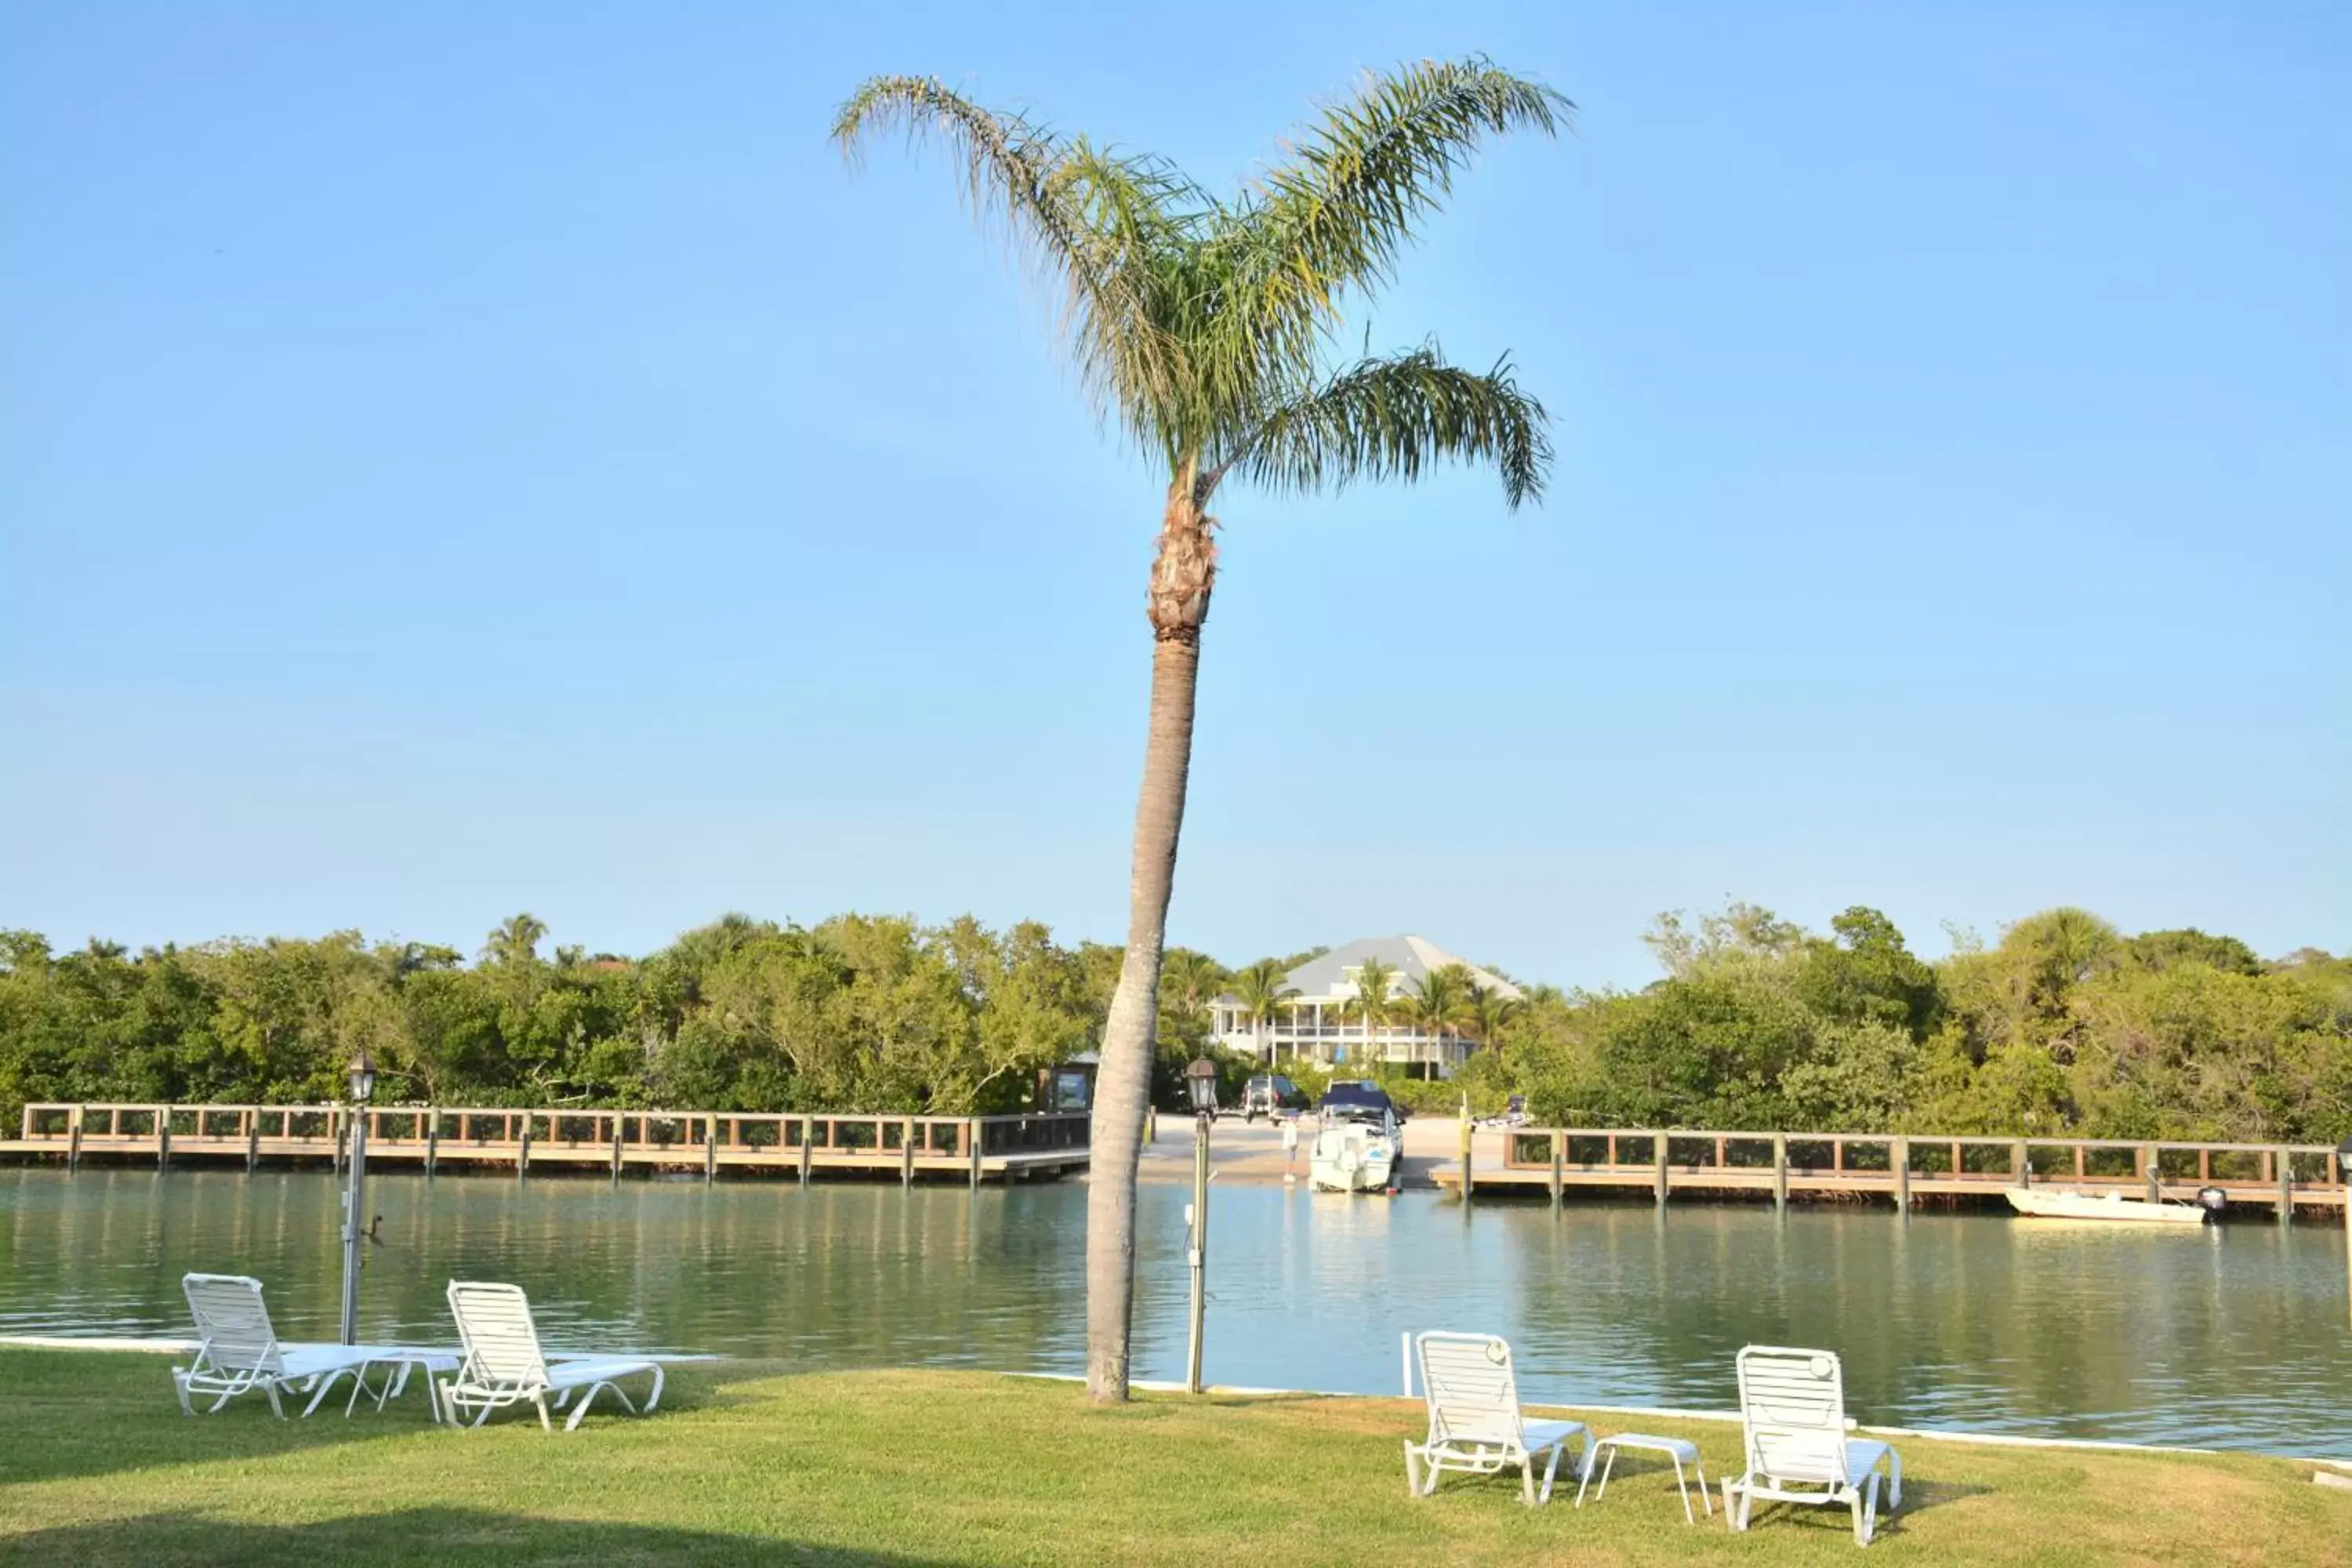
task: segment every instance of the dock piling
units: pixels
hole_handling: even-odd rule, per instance
[[[169,1107],[158,1107],[155,1112],[157,1142],[157,1168],[159,1172],[166,1171],[169,1167],[171,1137]]]
[[[2159,1149],[2153,1143],[2144,1146],[2139,1153],[2146,1179],[2147,1202],[2159,1203],[2162,1197],[2162,1179]]]
[[[982,1122],[977,1116],[966,1119],[963,1127],[963,1135],[967,1142],[967,1152],[969,1163],[969,1185],[975,1191],[981,1186],[982,1175]]]
[[[915,1125],[911,1117],[902,1120],[901,1135],[901,1176],[902,1187],[911,1186],[915,1156]]]
[[[2282,1146],[2274,1152],[2278,1218],[2282,1225],[2291,1224],[2294,1216],[2294,1203],[2292,1153],[2288,1148]]]
[[[440,1117],[437,1109],[425,1111],[424,1119],[426,1126],[424,1164],[425,1175],[429,1178],[435,1175],[437,1163],[438,1127]]]
[[[1473,1166],[1474,1153],[1474,1127],[1467,1113],[1466,1103],[1458,1121],[1458,1137],[1461,1173],[1460,1194],[1466,1205],[1473,1193],[1475,1181]]]
[[[2026,1142],[2021,1139],[2012,1142],[2011,1156],[2011,1173],[2014,1184],[2021,1189],[2032,1185],[2032,1168],[2030,1152]]]
[[[715,1117],[706,1117],[705,1121],[705,1178],[707,1186],[715,1182],[718,1144],[717,1121]]]
[[[78,1172],[83,1130],[83,1112],[81,1107],[76,1106],[70,1114],[68,1124],[68,1143],[67,1158],[68,1174]]]
[[[1652,1134],[1654,1148],[1654,1186],[1655,1205],[1662,1209],[1666,1205],[1670,1189],[1669,1155],[1669,1142],[1665,1132],[1654,1131]]]
[[[1773,1194],[1776,1210],[1785,1212],[1788,1205],[1789,1194],[1789,1163],[1787,1138],[1785,1134],[1776,1133],[1773,1139],[1774,1177]]]
[[[804,1187],[809,1183],[812,1165],[814,1130],[814,1116],[802,1116],[800,1130],[801,1135],[798,1154],[798,1183]]]
[[[1566,1134],[1556,1130],[1550,1136],[1550,1163],[1549,1202],[1556,1212],[1562,1204],[1564,1178],[1564,1163]]]
[[[527,1113],[524,1118],[519,1143],[516,1174],[519,1183],[526,1178],[529,1167],[531,1139],[531,1119]]]
[[[1890,1146],[1890,1163],[1894,1169],[1895,1197],[1899,1212],[1907,1220],[1911,1209],[1910,1188],[1910,1152],[1908,1138],[1895,1137]]]

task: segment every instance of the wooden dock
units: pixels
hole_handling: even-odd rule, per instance
[[[2347,1204],[2346,1169],[2335,1151],[2326,1146],[2153,1141],[1657,1130],[1514,1128],[1504,1133],[1505,1158],[1497,1169],[1476,1165],[1465,1138],[1461,1161],[1433,1173],[1439,1186],[1463,1195],[1543,1195],[1556,1205],[1576,1193],[1643,1194],[1662,1205],[1677,1194],[1694,1196],[1761,1195],[1782,1206],[1795,1200],[1886,1199],[1906,1209],[1923,1198],[1999,1199],[2004,1188],[2045,1188],[2192,1202],[2202,1188],[2220,1189],[2231,1205],[2264,1206],[2287,1222],[2298,1209],[2341,1212]]]
[[[604,1171],[615,1179],[627,1168],[695,1173],[714,1181],[721,1171],[785,1173],[803,1183],[817,1175],[953,1179],[970,1184],[1057,1176],[1089,1163],[1090,1116],[1083,1112],[959,1117],[500,1108],[373,1107],[364,1111],[370,1165],[511,1169],[519,1178],[537,1170]],[[238,1163],[250,1172],[265,1163],[342,1163],[355,1113],[339,1106],[149,1105],[121,1103],[38,1103],[26,1105],[18,1137],[0,1141],[0,1155],[57,1160],[74,1169],[86,1160],[152,1162],[161,1170],[179,1163]]]

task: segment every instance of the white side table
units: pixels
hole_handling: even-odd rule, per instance
[[[462,1352],[442,1347],[362,1346],[368,1358],[354,1373],[354,1384],[346,1412],[349,1416],[362,1395],[371,1395],[379,1410],[404,1392],[413,1371],[423,1372],[431,1421],[437,1425],[443,1421],[435,1379],[441,1373],[456,1373],[463,1363]],[[385,1380],[381,1390],[372,1385],[369,1373],[383,1367]]]
[[[1691,1476],[1696,1479],[1703,1507],[1711,1518],[1712,1505],[1696,1446],[1689,1440],[1634,1433],[1621,1433],[1599,1438],[1588,1461],[1582,1483],[1579,1487],[1576,1506],[1580,1507],[1595,1468],[1601,1470],[1601,1489],[1594,1500],[1604,1499],[1609,1478],[1619,1448],[1630,1448],[1664,1453],[1673,1460],[1687,1523],[1696,1521],[1689,1505],[1689,1490],[1683,1466],[1689,1464]]]

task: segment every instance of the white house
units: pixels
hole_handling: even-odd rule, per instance
[[[1435,1077],[1451,1077],[1476,1044],[1453,1029],[1435,1031],[1397,1018],[1372,1032],[1354,1011],[1360,973],[1366,960],[1378,960],[1391,971],[1389,995],[1392,1004],[1418,995],[1422,983],[1433,970],[1459,965],[1475,984],[1514,1000],[1523,995],[1519,989],[1497,974],[1473,965],[1421,937],[1409,935],[1354,941],[1299,966],[1286,976],[1282,986],[1297,994],[1285,998],[1277,1016],[1263,1026],[1254,1023],[1233,994],[1220,995],[1211,1004],[1213,1032],[1221,1045],[1236,1051],[1259,1055],[1270,1063],[1303,1056],[1323,1065],[1406,1064]]]

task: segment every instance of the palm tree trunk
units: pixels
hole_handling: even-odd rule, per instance
[[[1087,1212],[1087,1389],[1094,1403],[1118,1403],[1129,1398],[1138,1169],[1156,1040],[1157,998],[1170,898],[1187,788],[1194,711],[1201,626],[1204,622],[1214,573],[1214,550],[1195,489],[1195,470],[1188,464],[1171,483],[1151,581],[1149,610],[1155,635],[1147,744],[1132,848],[1129,927],[1120,978],[1106,1020],[1092,1131]]]

